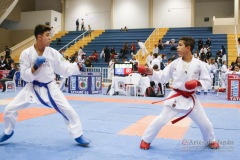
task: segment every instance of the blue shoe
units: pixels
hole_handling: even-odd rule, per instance
[[[76,138],[75,139],[76,143],[77,142],[82,146],[88,146],[91,141],[86,138],[82,135],[80,137]]]
[[[196,92],[197,95],[200,95],[200,92]]]
[[[0,136],[0,143],[5,141],[12,137],[13,133],[14,135],[14,130],[10,135],[8,135],[4,133]]]
[[[207,95],[207,92],[204,92],[204,95]]]

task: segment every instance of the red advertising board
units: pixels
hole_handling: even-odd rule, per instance
[[[240,84],[240,75],[234,74],[229,74],[227,78],[228,82],[227,97],[228,100],[235,101],[239,101],[240,99],[240,88],[239,90]]]

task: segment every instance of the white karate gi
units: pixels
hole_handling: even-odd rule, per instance
[[[142,52],[142,55],[144,58],[145,54],[149,53],[148,52],[143,42],[138,42],[138,44]]]
[[[178,59],[174,61],[165,67],[165,69],[159,72],[153,72],[152,79],[154,79],[161,83],[164,83],[170,79],[174,80],[172,84],[173,88],[181,90],[190,92],[195,90],[187,90],[185,87],[185,82],[193,79],[197,79],[201,84],[203,89],[207,89],[211,84],[211,79],[208,71],[205,64],[199,60],[194,57],[191,62],[187,71],[188,72],[184,71],[182,63],[182,58],[178,58]],[[192,98],[186,98],[182,96],[179,96],[168,100],[165,100],[163,109],[159,116],[154,119],[148,127],[145,132],[142,138],[146,143],[151,143],[156,136],[160,129],[170,120],[175,117],[178,113],[182,113],[186,114],[194,106]],[[207,117],[205,112],[200,102],[194,93],[193,97],[195,98],[195,105],[193,110],[188,116],[198,125],[201,131],[204,141],[209,142],[215,141],[214,131],[211,123]],[[169,97],[176,93],[173,89],[168,96]],[[202,88],[198,87],[196,88]]]
[[[224,63],[221,68],[221,86],[222,88],[226,88],[227,81],[226,74],[228,71],[227,67]]]
[[[114,77],[114,60],[112,60],[109,62],[108,69],[108,80],[112,81],[112,77]]]
[[[157,58],[154,58],[152,61],[151,65],[148,67],[153,68],[154,65],[156,64],[158,67],[158,69],[162,68],[160,66],[161,61]]]
[[[70,63],[64,59],[58,51],[50,47],[46,47],[42,56],[46,57],[46,62],[36,71],[32,74],[31,69],[34,65],[38,55],[33,45],[23,51],[20,56],[20,63],[21,75],[22,79],[28,82],[26,85],[14,99],[5,107],[4,116],[5,134],[10,134],[14,130],[17,117],[17,111],[26,108],[31,103],[40,103],[34,91],[32,82],[35,80],[42,83],[52,82],[47,85],[50,91],[50,93],[60,111],[69,119],[67,120],[64,118],[68,130],[74,139],[82,135],[83,133],[81,122],[77,114],[74,109],[70,105],[67,100],[54,81],[55,76],[54,72],[62,76],[67,77],[71,76],[71,75],[75,74],[75,75],[80,73],[79,68],[76,63]],[[48,104],[52,106],[49,100],[46,88],[42,87],[35,86],[36,90],[42,99]]]
[[[150,66],[153,59],[153,55],[148,55],[147,59],[146,57],[146,62],[148,66]]]

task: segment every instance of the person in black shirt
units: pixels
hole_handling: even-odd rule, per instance
[[[6,57],[6,61],[5,59],[6,63],[5,68],[7,70],[11,70],[11,64],[14,62],[10,59],[12,58]]]
[[[10,48],[9,49],[7,45],[5,48],[5,59],[10,56],[11,52],[12,52]]]
[[[201,37],[198,42],[198,50],[201,50],[203,46],[203,42]]]
[[[206,42],[207,49],[208,48],[211,46],[211,41],[209,37]]]
[[[110,52],[108,48],[108,47],[107,45],[104,51],[105,55],[105,62],[107,62],[108,63],[110,59]]]
[[[77,19],[76,22],[76,31],[79,31],[79,19]]]

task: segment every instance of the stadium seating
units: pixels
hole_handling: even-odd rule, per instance
[[[52,41],[51,45],[49,45],[57,50],[61,49],[63,47],[67,44],[69,44],[67,43],[71,42],[69,47],[77,42],[74,42],[76,41],[70,42],[79,36],[85,32],[81,31],[69,31],[66,35],[61,37],[61,45],[57,45],[57,39]],[[77,40],[81,39],[83,37],[79,37]]]
[[[138,39],[143,42],[145,42],[154,29],[152,28],[148,29],[129,29],[128,31],[112,30],[107,30],[100,36],[91,41],[87,46],[83,48],[83,50],[86,54],[88,56],[92,54],[94,49],[98,52],[99,56],[102,50],[102,49],[108,46],[109,50],[113,47],[114,47],[116,52],[119,53],[124,44],[124,42],[127,42],[128,46],[129,46],[134,42],[136,46],[136,50],[140,49],[139,48],[137,41]],[[104,59],[101,59],[99,58],[97,63],[93,63],[93,66],[96,67],[107,67],[107,63],[104,62]],[[130,53],[125,57],[129,60],[131,58],[131,54]]]
[[[210,38],[212,43],[211,42],[211,47],[212,57],[215,57],[218,50],[221,50],[221,47],[223,44],[226,49],[226,53],[228,53],[227,48],[228,50],[227,41],[227,35],[225,34],[212,34],[212,28],[210,27],[186,27],[184,28],[169,28],[168,32],[166,34],[162,39],[163,43],[172,39],[175,39],[177,43],[178,41],[178,39],[184,36],[190,36],[194,38],[196,42],[195,46],[194,51],[197,50],[198,46],[197,47],[199,38],[203,38],[202,39],[205,46],[207,38]],[[173,55],[175,54],[176,56],[176,51],[170,51],[170,46],[167,46],[159,53],[167,55],[167,58],[169,58]]]

